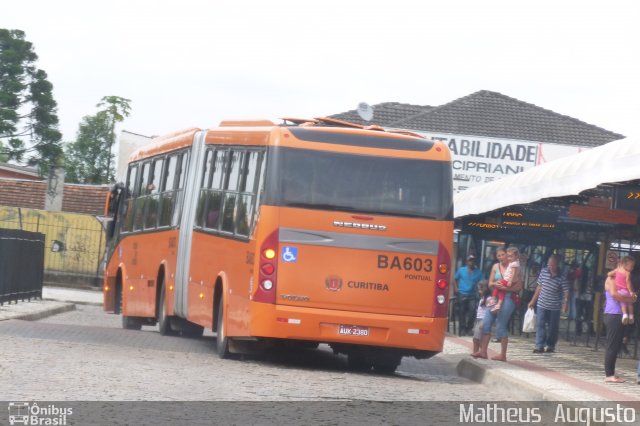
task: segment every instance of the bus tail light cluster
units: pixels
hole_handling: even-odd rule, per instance
[[[270,303],[275,304],[276,300],[277,268],[278,258],[277,258],[279,239],[279,232],[277,229],[265,239],[260,249],[259,264],[259,277],[257,289],[253,296],[253,301],[265,303]]]
[[[450,268],[450,255],[442,243],[439,244],[436,278],[436,284],[434,290],[434,306],[433,317],[447,317],[448,313],[448,300],[449,290]]]

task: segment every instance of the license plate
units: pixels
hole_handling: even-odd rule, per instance
[[[339,334],[341,335],[360,336],[368,336],[369,334],[369,328],[367,327],[355,326],[344,325],[340,325],[339,328]]]

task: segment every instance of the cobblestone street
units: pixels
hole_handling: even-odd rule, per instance
[[[441,354],[429,360],[404,359],[396,374],[392,376],[348,372],[345,357],[335,356],[325,344],[317,350],[273,351],[259,358],[239,360],[220,360],[214,353],[215,336],[209,332],[201,339],[160,336],[154,328],[145,326],[141,332],[120,329],[120,316],[104,314],[99,306],[77,305],[77,309],[36,322],[6,321],[0,323],[0,334],[4,343],[0,347],[0,368],[4,383],[0,396],[2,400],[174,400],[210,401],[221,400],[248,401],[365,400],[390,401],[466,400],[511,400],[510,396],[457,376],[455,367],[462,354]]]

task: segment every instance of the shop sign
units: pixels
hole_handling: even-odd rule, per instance
[[[454,194],[466,189],[508,176],[522,172],[540,164],[569,155],[575,154],[585,149],[584,147],[523,141],[464,135],[451,135],[419,132],[425,137],[446,143],[452,153],[453,184]]]

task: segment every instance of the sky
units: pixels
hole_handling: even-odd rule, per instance
[[[96,105],[103,96],[114,95],[131,99],[132,113],[118,128],[144,135],[159,135],[190,127],[209,128],[226,119],[278,119],[282,117],[319,117],[355,109],[359,103],[394,102],[438,106],[480,90],[492,90],[630,137],[640,138],[640,1],[576,1],[451,0],[391,1],[366,0],[307,2],[299,0],[244,1],[184,0],[167,1],[123,0],[23,0],[2,2],[0,28],[23,29],[39,57],[37,66],[49,73],[64,141],[73,141],[82,117],[96,113]]]

